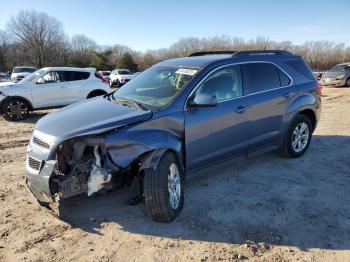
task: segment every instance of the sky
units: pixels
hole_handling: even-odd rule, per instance
[[[232,0],[142,0],[13,0],[0,0],[0,29],[6,29],[7,22],[22,9],[42,11],[58,19],[62,24],[65,32],[70,36],[77,34],[84,34],[93,39],[100,45],[108,45],[119,44],[126,45],[137,51],[145,51],[151,49],[166,48],[180,39],[186,37],[211,37],[225,35],[233,37],[241,37],[247,40],[261,36],[267,37],[271,40],[280,41],[290,40],[295,44],[301,44],[306,41],[319,40],[328,40],[350,46],[350,0],[293,0],[289,1],[275,0],[242,0],[238,1]]]

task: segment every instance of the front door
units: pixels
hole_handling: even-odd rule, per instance
[[[249,97],[242,96],[243,92],[241,73],[239,65],[232,65],[218,69],[210,74],[194,91],[194,96],[200,93],[210,94],[217,97],[218,103],[215,107],[201,107],[191,108],[186,106],[184,113],[185,117],[185,136],[186,158],[186,166],[189,171],[214,163],[214,162],[245,154],[248,147],[250,125],[245,106]]]
[[[67,105],[67,101],[69,100],[69,92],[65,85],[64,79],[64,75],[62,71],[51,71],[44,75],[43,78],[46,82],[39,84],[37,83],[32,89],[32,94],[33,106],[36,108],[40,108],[60,106]]]

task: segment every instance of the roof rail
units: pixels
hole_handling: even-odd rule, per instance
[[[284,50],[247,50],[243,51],[201,51],[195,52],[190,54],[189,57],[200,56],[208,55],[225,54],[229,54],[233,56],[250,55],[293,55],[289,52]]]
[[[199,56],[209,55],[224,54],[228,54],[232,55],[238,52],[236,51],[200,51],[192,53],[188,56],[190,57]]]
[[[247,55],[293,55],[289,52],[284,50],[248,50],[244,51],[239,51],[233,54],[234,56]]]

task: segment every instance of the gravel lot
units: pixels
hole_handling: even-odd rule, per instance
[[[179,218],[169,224],[154,223],[146,216],[143,203],[133,207],[125,204],[129,189],[122,189],[106,195],[89,198],[82,196],[67,201],[60,206],[61,221],[37,205],[26,190],[24,184],[24,163],[27,144],[35,123],[45,112],[36,113],[26,123],[10,123],[0,119],[0,261],[206,261],[230,261],[247,259],[254,261],[350,261],[350,88],[326,88],[324,92],[322,117],[308,152],[300,159],[284,159],[275,152],[229,166],[207,170],[200,175],[188,178],[186,182],[185,208]]]

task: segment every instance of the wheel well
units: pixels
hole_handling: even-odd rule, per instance
[[[88,98],[94,97],[95,96],[107,94],[107,92],[103,90],[97,89],[99,90],[94,90],[89,93],[87,97]]]
[[[314,130],[316,126],[317,122],[316,116],[313,110],[309,109],[307,109],[302,111],[298,114],[304,115],[310,119],[313,129]]]
[[[10,99],[17,99],[22,100],[28,104],[30,111],[34,110],[33,109],[32,103],[27,99],[23,97],[17,96],[10,96],[6,97],[2,102],[1,100],[0,109],[1,114],[2,112],[2,105],[7,101]]]

